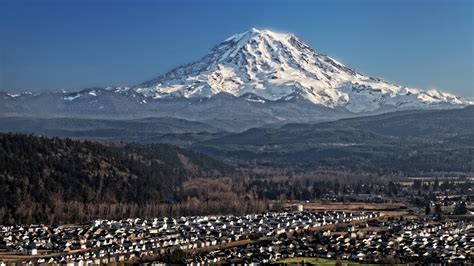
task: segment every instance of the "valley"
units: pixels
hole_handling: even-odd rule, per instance
[[[298,264],[349,265],[372,264],[474,264],[474,101],[434,88],[425,90],[397,84],[359,72],[316,50],[294,34],[252,28],[221,40],[200,58],[133,85],[74,87],[55,90],[21,91],[0,90],[0,265],[69,265],[138,264],[145,265]],[[149,65],[147,57],[134,72],[143,72]],[[164,40],[172,39],[169,34],[159,36]],[[146,37],[139,42],[148,45]]]

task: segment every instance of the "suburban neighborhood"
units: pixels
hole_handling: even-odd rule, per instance
[[[432,221],[420,218],[408,219],[397,217],[385,217],[383,212],[304,211],[302,205],[295,205],[293,212],[268,213],[239,216],[206,216],[171,218],[164,217],[149,219],[96,220],[84,225],[58,226],[31,225],[25,226],[1,226],[0,233],[1,265],[14,265],[19,262],[27,264],[77,265],[91,265],[126,262],[159,263],[180,263],[193,265],[213,263],[239,263],[243,264],[266,263],[274,263],[284,259],[314,257],[329,259],[379,263],[384,262],[409,262],[416,261],[449,263],[459,261],[472,261],[474,253],[474,228],[471,222],[450,220],[442,221]]]
[[[250,239],[252,235],[271,237],[302,230],[379,217],[382,213],[359,212],[355,213],[335,212],[312,213],[308,212],[290,213],[269,213],[239,216],[207,216],[193,217],[140,219],[129,219],[117,221],[105,220],[96,220],[87,225],[77,226],[46,226],[40,225],[18,226],[4,226],[0,228],[0,248],[6,249],[13,258],[17,258],[27,263],[70,264],[79,264],[84,265],[138,260],[157,257],[172,249],[190,250],[242,242]],[[25,255],[29,259],[25,261],[21,255]]]

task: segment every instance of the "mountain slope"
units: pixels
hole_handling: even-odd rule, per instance
[[[395,137],[409,137],[426,139],[441,138],[470,134],[474,134],[474,106],[468,106],[462,109],[440,110],[428,110],[406,111],[394,112],[373,116],[369,116],[347,119],[343,119],[333,122],[314,124],[288,124],[280,128],[283,129],[305,129],[309,130],[327,127],[347,128],[351,128],[368,131],[386,136]]]
[[[224,131],[224,129],[215,127],[205,123],[196,121],[190,121],[168,117],[149,118],[130,120],[110,120],[92,119],[70,118],[47,118],[25,117],[0,117],[0,132],[4,132],[33,133],[37,135],[47,136],[70,137],[78,137],[98,139],[104,138],[111,140],[127,140],[130,142],[144,142],[146,139],[165,134],[210,133],[215,133]]]
[[[377,78],[367,77],[345,66],[328,56],[317,53],[302,41],[292,34],[275,33],[268,30],[252,29],[244,33],[233,35],[212,49],[210,53],[200,60],[189,65],[177,68],[157,78],[144,83],[134,90],[154,99],[166,97],[211,97],[221,92],[225,92],[238,97],[246,94],[253,94],[264,99],[257,99],[263,101],[289,100],[295,97],[302,97],[313,103],[332,108],[342,106],[353,112],[367,112],[376,110],[386,105],[398,108],[415,108],[435,106],[442,106],[446,104],[462,104],[462,100],[453,95],[435,90],[425,91],[394,85]]]
[[[232,170],[227,165],[206,156],[188,151],[169,145],[137,145],[131,144],[123,146],[106,145],[87,141],[73,141],[69,139],[47,138],[22,135],[0,134],[0,224],[29,223],[38,221],[51,223],[87,221],[97,216],[109,217],[136,216],[142,211],[141,215],[148,216],[158,209],[149,210],[137,208],[146,204],[156,204],[166,197],[171,196],[181,189],[182,183],[192,178],[217,177]],[[66,205],[72,207],[82,206],[80,210],[67,211]],[[119,207],[115,211],[108,209],[114,204]],[[104,209],[110,212],[100,214]]]
[[[315,122],[332,120],[353,115],[349,112],[342,110],[336,110],[316,105],[303,99],[295,99],[288,101],[272,101],[262,102],[254,101],[251,95],[236,97],[227,93],[220,93],[210,98],[187,98],[179,97],[160,99],[149,99],[130,89],[121,91],[93,89],[95,96],[88,94],[93,90],[87,89],[79,92],[61,93],[47,93],[29,94],[12,98],[6,94],[0,98],[0,116],[6,117],[21,116],[51,118],[62,118],[66,117],[94,119],[139,119],[149,117],[172,117],[180,119],[204,122],[219,127],[221,123],[225,129],[232,131],[241,131],[253,127],[260,126],[270,123],[284,123],[288,121],[297,122]]]
[[[256,128],[237,134],[232,134],[194,144],[193,149],[218,157],[240,162],[277,165],[297,165],[310,168],[323,168],[391,172],[401,171],[412,174],[434,171],[449,171],[470,172],[474,171],[474,107],[470,106],[462,109],[450,110],[408,111],[348,119],[344,119],[332,122],[313,124],[289,124],[279,128]]]

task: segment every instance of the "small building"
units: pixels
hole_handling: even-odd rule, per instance
[[[292,210],[297,212],[301,212],[305,209],[304,208],[302,204],[295,204],[292,206]]]
[[[37,255],[37,248],[35,243],[34,242],[30,242],[25,248],[24,250],[27,255]]]

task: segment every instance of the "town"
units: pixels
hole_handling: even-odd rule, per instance
[[[158,257],[172,249],[188,250],[239,243],[244,243],[255,235],[270,237],[302,230],[379,217],[382,213],[359,212],[355,213],[335,212],[312,213],[308,212],[302,212],[294,213],[285,212],[281,213],[270,213],[240,216],[210,216],[171,218],[139,219],[129,219],[117,221],[103,220],[95,220],[91,224],[82,226],[58,226],[54,227],[37,225],[23,226],[3,226],[0,233],[1,239],[0,245],[12,254],[25,254],[29,262],[37,263],[60,264],[64,263],[95,264],[145,259],[149,257]],[[22,258],[17,255],[12,258]]]
[[[328,259],[378,263],[401,262],[441,262],[472,261],[474,253],[474,228],[472,222],[468,221],[447,219],[437,221],[414,217],[408,219],[386,215],[382,212],[356,211],[304,211],[302,205],[295,205],[292,212],[272,212],[240,216],[201,216],[168,218],[109,220],[95,220],[85,225],[55,226],[32,225],[26,226],[0,226],[0,265],[13,265],[17,262],[39,264],[66,265],[90,265],[125,262],[198,264],[217,263],[275,263],[290,259],[307,258],[311,257]]]
[[[330,259],[341,262],[358,262],[382,264],[405,263],[455,263],[472,262],[474,254],[474,232],[472,223],[458,222],[451,221],[447,222],[433,223],[423,220],[413,220],[409,221],[401,219],[388,222],[381,222],[375,221],[363,223],[358,226],[349,226],[345,231],[335,231],[327,230],[319,231],[305,230],[300,233],[296,232],[290,237],[284,234],[274,239],[267,239],[241,246],[225,249],[221,249],[204,254],[194,255],[184,261],[188,264],[198,263],[203,264],[219,262],[242,264],[282,263],[303,264],[312,258],[321,258],[326,262]]]

